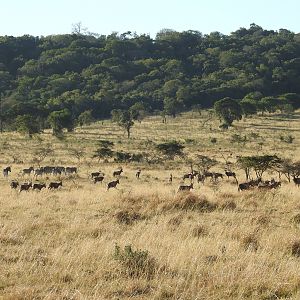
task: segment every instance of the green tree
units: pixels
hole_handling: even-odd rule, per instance
[[[174,159],[175,156],[179,156],[180,157],[184,155],[183,150],[185,147],[180,143],[176,141],[171,141],[169,142],[163,143],[156,145],[156,149],[161,153],[164,155],[165,155],[170,159]]]
[[[240,105],[237,101],[232,99],[228,97],[227,97],[215,102],[214,107],[215,112],[218,117],[223,120],[225,125],[230,126],[231,126],[234,120],[240,120],[242,117],[242,109]]]
[[[112,117],[112,121],[115,122],[127,132],[127,137],[130,138],[130,131],[132,127],[134,124],[133,117],[130,111],[122,110],[113,110],[111,113]]]
[[[53,135],[60,135],[62,132],[63,128],[67,128],[68,131],[72,131],[74,127],[73,122],[70,111],[67,109],[63,109],[65,110],[55,111],[54,111],[48,115],[48,121],[53,130]]]
[[[78,120],[77,120],[79,125],[82,127],[83,125],[87,125],[91,124],[94,120],[93,116],[92,115],[92,111],[90,110],[86,110],[88,111],[85,111],[79,115]]]
[[[28,134],[30,138],[32,135],[36,133],[40,133],[40,127],[36,119],[33,117],[29,115],[18,115],[15,121],[15,126],[17,131],[24,134]]]

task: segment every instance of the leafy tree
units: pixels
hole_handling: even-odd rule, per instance
[[[281,165],[282,161],[278,156],[274,155],[265,155],[261,156],[251,156],[239,157],[237,162],[240,167],[245,171],[247,181],[249,178],[250,180],[250,173],[252,169],[255,171],[257,179],[258,178],[262,178],[263,175],[266,170],[276,168]]]
[[[30,138],[33,134],[37,133],[40,133],[40,127],[36,119],[33,117],[29,115],[23,115],[21,116],[17,116],[17,117],[15,121],[15,126],[17,131],[24,134],[28,134]]]
[[[130,131],[132,127],[134,124],[133,117],[130,111],[120,110],[114,110],[111,112],[112,116],[112,121],[117,123],[118,125],[126,130],[128,138],[130,138]]]
[[[214,104],[214,109],[217,116],[221,119],[223,119],[224,123],[228,126],[231,126],[234,120],[240,120],[242,117],[242,109],[239,103],[236,101],[228,97],[225,98],[218,101]]]
[[[176,141],[171,141],[169,142],[163,143],[156,145],[156,149],[161,153],[164,155],[165,155],[170,159],[174,159],[176,155],[180,157],[184,155],[183,150],[185,147],[180,143]]]
[[[112,148],[114,145],[114,143],[110,141],[106,140],[99,140],[97,144],[98,144],[98,148],[94,151],[94,156],[93,154],[92,158],[98,158],[98,162],[102,159],[106,159],[111,158],[114,154],[114,150],[113,152]]]
[[[85,111],[79,115],[78,120],[77,120],[80,126],[82,127],[83,125],[87,125],[91,124],[94,120],[92,115],[92,111],[90,110],[86,110],[88,111]]]
[[[57,111],[53,111],[53,112],[49,114],[48,121],[53,130],[53,134],[56,135],[60,135],[62,132],[63,128],[67,128],[69,132],[73,130],[73,120],[72,120],[70,111],[68,109],[64,109],[64,110]]]

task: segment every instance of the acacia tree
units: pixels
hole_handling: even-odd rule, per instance
[[[156,145],[156,149],[161,153],[164,155],[165,155],[170,159],[174,159],[175,156],[182,156],[184,155],[183,150],[185,147],[180,143],[176,141],[172,141],[164,143],[163,143]]]
[[[237,101],[232,99],[228,97],[227,97],[215,102],[214,107],[215,112],[218,117],[223,120],[225,125],[227,126],[231,126],[234,120],[241,120],[242,116],[242,110],[240,105]]]
[[[121,127],[126,130],[128,138],[130,138],[130,131],[132,127],[134,124],[133,117],[131,112],[126,110],[114,110],[111,112],[112,116],[112,121],[115,122]]]
[[[251,156],[239,157],[237,162],[240,167],[240,168],[244,169],[246,176],[246,180],[250,179],[250,174],[252,168],[255,172],[257,178],[262,178],[264,172],[268,170],[269,169],[274,169],[280,166],[282,162],[282,160],[275,155],[265,155],[261,156]]]
[[[48,121],[53,130],[53,135],[58,135],[62,133],[63,128],[67,128],[68,131],[72,131],[74,127],[74,125],[72,117],[70,112],[68,109],[64,109],[59,111],[54,111],[48,115]]]

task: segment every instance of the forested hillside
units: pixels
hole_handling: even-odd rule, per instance
[[[248,29],[241,28],[227,36],[215,31],[208,35],[204,35],[197,31],[178,32],[170,30],[161,30],[153,40],[147,35],[139,35],[129,32],[105,36],[85,35],[80,33],[39,37],[27,35],[20,37],[5,36],[0,38],[0,81],[1,103],[1,129],[15,129],[18,123],[30,122],[41,128],[51,127],[59,117],[63,126],[71,129],[75,125],[90,120],[110,117],[112,109],[134,109],[150,113],[161,111],[167,115],[175,115],[180,111],[192,108],[211,108],[215,101],[227,97],[239,100],[245,115],[261,111],[271,111],[278,108],[288,110],[300,107],[300,35],[284,29],[278,31],[266,30],[253,23]]]

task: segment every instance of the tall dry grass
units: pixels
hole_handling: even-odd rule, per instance
[[[190,169],[183,159],[156,165],[136,164],[122,164],[124,171],[117,190],[106,191],[106,184],[112,177],[112,171],[119,163],[98,163],[90,159],[97,140],[106,138],[114,141],[117,149],[128,151],[152,151],[148,140],[156,142],[174,138],[184,141],[187,137],[192,140],[185,144],[191,156],[197,153],[204,153],[219,160],[216,171],[222,171],[224,161],[219,151],[233,151],[236,155],[257,153],[257,141],[251,140],[244,146],[229,142],[231,133],[256,132],[264,139],[263,152],[275,152],[287,157],[293,153],[295,159],[299,158],[298,119],[282,120],[278,117],[249,119],[238,124],[236,128],[224,134],[218,130],[216,120],[202,129],[201,120],[187,114],[162,126],[158,118],[149,118],[134,128],[133,140],[125,141],[121,131],[107,122],[78,130],[73,134],[67,135],[66,141],[59,141],[47,134],[42,135],[40,140],[29,140],[16,134],[1,135],[1,165],[12,164],[13,171],[10,177],[26,181],[18,174],[21,169],[32,164],[33,149],[51,142],[55,154],[46,159],[43,164],[79,165],[79,175],[72,178],[63,178],[63,188],[56,191],[26,192],[19,193],[10,189],[7,179],[2,178],[0,182],[0,299],[222,299],[300,299],[300,191],[290,183],[284,182],[280,191],[248,191],[239,193],[233,180],[224,180],[217,185],[207,182],[203,185],[196,184],[191,193],[177,193],[182,174]],[[279,143],[273,149],[273,130],[291,132],[296,138],[293,144]],[[89,171],[102,170],[106,173],[105,183],[95,185],[88,178]],[[71,148],[84,149],[86,155],[78,162],[67,150]],[[142,170],[140,181],[135,178],[135,169],[140,166]],[[12,163],[12,154],[17,155],[24,163]],[[167,180],[171,172],[174,176],[174,182],[170,185]],[[217,144],[212,144],[209,139],[212,135],[217,138]],[[47,182],[59,178],[42,178]],[[245,176],[238,170],[240,181]],[[265,177],[276,176],[267,173]]]

